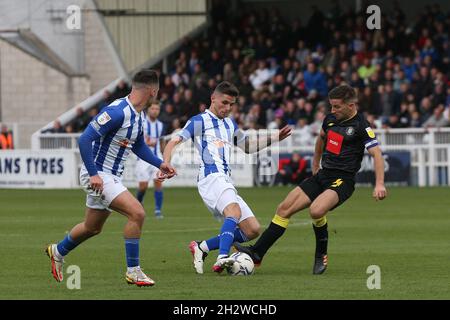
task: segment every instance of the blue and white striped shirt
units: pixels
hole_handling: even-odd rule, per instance
[[[161,148],[160,141],[161,136],[163,135],[164,125],[162,122],[157,119],[155,120],[157,121],[151,121],[147,116],[143,124],[144,132],[144,137],[147,142],[147,138],[151,138],[153,140],[157,139],[157,142],[155,146],[150,148],[151,149],[155,155],[161,158],[162,158]]]
[[[227,175],[231,175],[230,163],[231,155],[231,148],[234,142],[241,143],[245,136],[242,130],[239,129],[236,123],[233,119],[229,118],[220,119],[208,109],[206,111],[189,119],[184,128],[177,133],[184,141],[191,138],[199,153],[201,160],[199,171],[198,180],[200,180],[212,173],[222,173]]]
[[[143,124],[145,117],[145,112],[137,112],[127,97],[116,100],[106,107],[91,121],[90,125],[101,137],[94,141],[92,152],[97,170],[113,174],[120,177],[124,169],[124,164],[137,139],[143,134]]]

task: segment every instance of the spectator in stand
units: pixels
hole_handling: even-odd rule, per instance
[[[237,83],[238,79],[238,75],[237,72],[234,71],[231,63],[227,63],[224,65],[223,74],[223,80],[226,81],[233,83]]]
[[[312,90],[314,89],[318,91],[321,97],[326,97],[328,88],[327,87],[326,79],[323,73],[319,71],[316,70],[316,65],[311,62],[307,64],[307,69],[304,73],[304,77],[306,88],[307,93]]]
[[[74,133],[74,129],[72,124],[68,123],[70,124],[68,124],[65,126],[64,127],[64,133]]]
[[[59,119],[57,119],[53,122],[53,126],[50,128],[46,130],[42,131],[42,133],[65,133],[64,128],[63,128]]]
[[[406,102],[402,102],[400,106],[399,120],[400,124],[401,127],[404,128],[410,127],[411,123],[411,116],[408,109],[408,105]]]
[[[414,77],[414,75],[417,71],[417,65],[414,63],[413,62],[410,56],[406,56],[403,60],[402,69],[404,71],[406,78],[407,79],[411,82],[413,81]]]
[[[116,99],[123,97],[129,94],[131,90],[131,88],[127,83],[125,80],[120,80],[115,91],[114,92],[110,100],[113,101]]]
[[[11,130],[8,130],[8,128],[6,124],[2,124],[1,126],[0,139],[0,149],[6,150],[7,149],[14,149],[13,136],[13,134]]]
[[[276,183],[281,183],[284,185],[290,184],[297,185],[304,180],[307,176],[307,161],[303,158],[297,153],[293,153],[291,158],[285,160],[281,159],[279,163],[279,171],[276,178]]]
[[[286,102],[286,104],[284,112],[284,117],[283,119],[286,124],[294,126],[299,118],[299,111],[294,103],[294,102],[289,100],[289,101]]]
[[[177,66],[176,68],[176,72],[172,75],[172,82],[176,88],[182,85],[188,86],[189,84],[189,76],[181,66]]]
[[[365,79],[369,78],[372,74],[376,72],[376,67],[373,65],[371,65],[371,62],[369,58],[365,58],[362,66],[358,68],[358,74],[361,79]]]
[[[315,140],[315,138],[320,134],[320,130],[322,129],[323,120],[325,119],[325,115],[326,115],[324,111],[318,108],[315,114],[314,119],[314,123],[313,121],[310,125],[311,132],[313,136],[314,142]]]
[[[162,96],[166,94],[169,98],[170,99],[173,95],[175,91],[176,88],[173,82],[172,81],[172,77],[171,77],[167,75],[164,78],[163,87],[162,85],[159,91],[159,94]]]
[[[413,111],[411,114],[411,127],[414,128],[418,128],[422,127],[422,122],[423,124],[422,118],[419,112],[417,111]]]
[[[173,124],[174,119],[177,119],[177,115],[175,111],[175,109],[172,103],[167,103],[163,108],[162,107],[163,111],[158,119],[163,122],[165,129],[166,127],[169,134],[173,131],[172,123]]]
[[[443,104],[440,104],[434,109],[433,114],[421,125],[425,128],[439,128],[448,126],[449,124],[448,118],[444,118],[444,112],[445,108]]]
[[[285,125],[284,121],[283,120],[283,112],[281,109],[277,109],[279,110],[275,111],[275,116],[274,120],[269,123],[267,127],[267,129],[280,129],[284,127]]]
[[[275,10],[243,10],[240,16],[229,19],[225,16],[213,22],[212,28],[208,30],[205,36],[193,40],[185,39],[181,48],[167,61],[175,61],[168,69],[177,71],[173,74],[161,74],[160,99],[164,106],[171,102],[180,114],[200,110],[202,104],[209,105],[211,93],[220,81],[227,79],[236,82],[243,98],[248,99],[232,114],[241,126],[250,111],[252,105],[258,104],[261,110],[254,127],[277,126],[277,122],[288,122],[294,126],[300,117],[305,117],[305,104],[310,101],[312,108],[308,122],[313,122],[312,116],[320,103],[327,103],[327,90],[344,82],[359,88],[359,110],[368,116],[372,115],[375,123],[382,123],[386,126],[419,127],[431,116],[438,105],[450,106],[450,41],[449,37],[450,21],[444,12],[436,7],[424,8],[415,21],[408,19],[396,4],[391,11],[384,12],[383,29],[372,32],[364,32],[364,17],[351,11],[344,11],[339,8],[339,3],[335,2],[332,15],[325,15],[316,7],[307,25],[302,25],[301,20],[287,21]],[[126,95],[129,88],[125,81],[121,81],[114,92],[105,92],[103,100],[97,107],[102,108],[117,97]],[[77,119],[71,123],[77,132],[84,125],[79,113]],[[279,107],[285,111],[281,118],[273,114]],[[192,91],[192,98],[185,99],[187,87]],[[174,115],[170,115],[165,120],[170,128]],[[181,114],[181,126],[187,117]],[[390,115],[397,115],[398,121],[392,120]],[[46,132],[57,131],[61,129],[52,129]],[[164,109],[160,117],[164,118]]]
[[[300,65],[304,65],[306,64],[306,60],[309,55],[310,52],[308,48],[306,48],[305,43],[303,40],[299,40],[297,46],[297,50],[295,56],[297,60],[302,64]]]
[[[90,121],[90,119],[89,114],[85,113],[82,107],[80,106],[76,108],[76,117],[72,122],[72,127],[74,132],[80,132],[84,130]]]
[[[308,120],[305,118],[300,118],[297,122],[296,127],[295,125],[295,130],[298,134],[298,139],[295,141],[299,143],[299,145],[304,146],[313,145],[315,142],[311,128],[308,124]]]
[[[383,124],[383,128],[401,128],[402,126],[399,120],[399,116],[395,114],[391,114],[384,122]]]
[[[180,120],[178,118],[174,118],[171,124],[172,131],[170,132],[173,134],[181,130],[182,129]]]
[[[194,67],[193,74],[192,72],[190,83],[190,88],[192,88],[196,86],[200,83],[203,85],[203,84],[207,83],[208,77],[208,75],[204,72],[202,67],[200,64],[196,64]]]
[[[268,81],[271,77],[271,75],[266,63],[264,60],[259,60],[258,63],[258,67],[249,77],[251,83],[254,89],[256,89],[256,90],[260,89],[264,82]]]
[[[209,77],[214,78],[218,75],[221,75],[223,72],[224,65],[217,50],[212,50],[210,60],[207,64],[207,69],[206,69],[209,76]]]
[[[258,104],[253,104],[248,113],[245,115],[244,120],[244,129],[261,129],[262,127],[259,123],[259,119],[261,116],[261,106]]]

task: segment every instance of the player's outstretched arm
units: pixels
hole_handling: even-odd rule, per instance
[[[253,153],[258,152],[269,146],[275,142],[278,142],[284,140],[292,134],[292,130],[290,126],[286,126],[279,130],[275,133],[269,136],[263,136],[256,139],[252,139],[246,135],[245,139],[242,139],[240,143],[238,141],[237,146],[246,153]]]
[[[166,144],[166,145],[164,149],[163,156],[163,158],[164,162],[170,164],[171,162],[172,155],[177,145],[184,141],[183,140],[180,136],[176,135]]]
[[[375,178],[376,182],[375,183],[375,187],[373,193],[373,197],[377,200],[383,200],[387,195],[387,191],[384,184],[384,159],[382,155],[382,152],[378,145],[368,149],[369,154],[374,158]]]
[[[133,146],[132,151],[141,159],[158,168],[165,174],[165,178],[170,178],[176,175],[176,170],[168,163],[163,162],[163,160],[157,157],[146,144],[142,135],[136,140]]]

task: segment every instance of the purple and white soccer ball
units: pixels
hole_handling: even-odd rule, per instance
[[[249,255],[245,253],[240,252],[236,252],[229,256],[231,258],[235,260],[233,266],[228,269],[228,274],[236,276],[237,275],[243,275],[245,276],[252,275],[254,271],[255,267],[253,261]]]

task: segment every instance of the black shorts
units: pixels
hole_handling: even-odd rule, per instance
[[[309,197],[312,202],[323,192],[327,189],[333,190],[337,192],[339,200],[338,204],[331,209],[332,210],[340,205],[346,201],[353,194],[354,190],[355,181],[353,176],[351,176],[347,173],[336,170],[331,170],[321,169],[317,174],[305,180],[298,185],[305,193]]]

